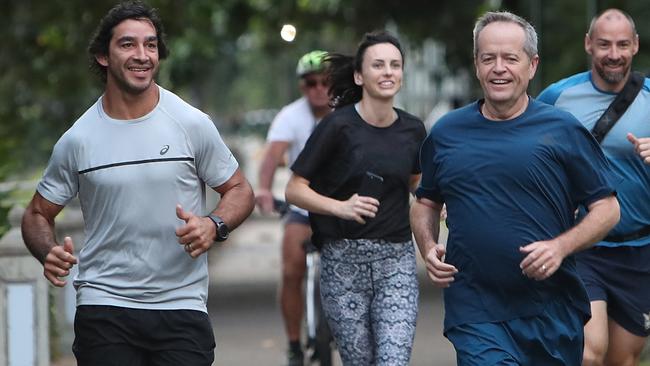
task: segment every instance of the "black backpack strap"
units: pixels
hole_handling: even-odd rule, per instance
[[[638,72],[632,72],[629,77],[623,88],[596,123],[591,132],[595,139],[600,143],[611,129],[632,103],[640,91],[643,86],[645,79],[644,75]]]

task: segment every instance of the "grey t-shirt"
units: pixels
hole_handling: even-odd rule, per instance
[[[77,292],[77,305],[107,305],[148,309],[188,309],[206,312],[208,282],[207,255],[192,260],[178,242],[174,231],[185,222],[176,217],[175,208],[178,203],[186,210],[198,214],[205,213],[205,184],[211,187],[220,186],[234,174],[238,164],[220,136],[215,126],[206,114],[191,106],[160,86],[160,102],[149,114],[134,120],[114,120],[104,113],[101,98],[81,116],[56,144],[50,161],[37,190],[47,200],[59,205],[65,205],[78,194],[85,223],[85,243],[79,254],[78,274],[73,282]]]

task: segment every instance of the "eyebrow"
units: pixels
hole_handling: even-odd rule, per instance
[[[387,62],[385,61],[392,62],[402,62],[402,59],[391,59],[387,60],[380,58],[376,58],[371,61],[373,62]]]
[[[492,56],[501,55],[506,56],[510,56],[515,55],[513,56],[518,56],[526,52],[522,51],[490,51],[480,52],[479,51],[478,56],[483,56],[487,55]]]
[[[117,39],[117,42],[134,41],[136,40],[136,37],[132,36],[124,36]],[[157,36],[149,36],[145,38],[145,42],[157,41],[158,40]]]

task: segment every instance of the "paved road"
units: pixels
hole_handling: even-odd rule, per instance
[[[216,365],[282,365],[285,345],[284,334],[276,294],[280,271],[279,245],[280,237],[280,229],[277,221],[252,219],[232,234],[234,243],[211,253],[211,282],[209,306],[217,340]],[[422,365],[451,366],[456,364],[452,346],[441,334],[443,313],[440,292],[427,282],[427,279],[421,276],[421,288],[420,311],[412,362],[414,366]]]
[[[275,219],[263,219],[253,217],[232,233],[232,237],[223,247],[210,251],[210,288],[208,305],[217,342],[215,365],[224,366],[277,366],[284,365],[285,339],[276,295],[280,274],[280,252],[279,248],[281,229],[279,221]],[[442,335],[442,308],[440,291],[434,288],[421,273],[420,311],[411,366],[451,366],[456,365],[452,346]],[[74,359],[68,355],[52,366],[75,366]]]

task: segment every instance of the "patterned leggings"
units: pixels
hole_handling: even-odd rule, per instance
[[[321,258],[321,292],[323,308],[329,325],[338,346],[342,361],[345,366],[358,365],[362,366],[377,365],[408,365],[410,359],[416,324],[419,291],[416,274],[414,246],[412,242],[392,243],[382,240],[344,239],[326,243],[323,248]]]

